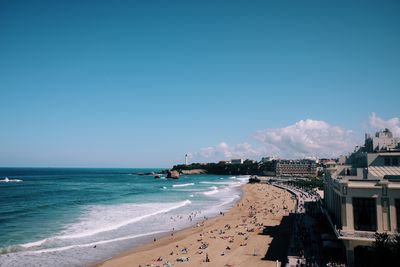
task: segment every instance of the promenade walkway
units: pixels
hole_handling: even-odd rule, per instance
[[[319,245],[319,237],[316,228],[316,224],[317,224],[315,215],[319,212],[319,196],[315,193],[306,191],[296,187],[281,183],[274,183],[273,185],[291,192],[296,198],[297,202],[294,218],[293,228],[289,243],[287,265],[285,266],[320,266],[320,262],[321,255]]]

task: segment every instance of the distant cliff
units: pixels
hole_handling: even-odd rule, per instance
[[[196,174],[203,174],[208,172],[204,169],[198,169],[182,170],[181,168],[180,173],[183,174],[189,174],[187,175]]]
[[[192,174],[189,172],[201,170],[205,173],[211,174],[228,175],[268,175],[269,172],[274,171],[273,163],[261,163],[247,160],[242,164],[233,164],[221,162],[219,163],[193,163],[189,165],[177,165],[173,166],[172,170],[179,171],[181,173]]]
[[[163,171],[167,174],[167,178],[176,179],[178,179],[179,178],[181,174],[191,175],[196,174],[202,174],[207,173],[207,171],[203,169],[185,169],[183,170],[178,168],[176,169],[172,168],[174,169]]]

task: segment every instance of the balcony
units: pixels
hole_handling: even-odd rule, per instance
[[[339,234],[339,239],[351,239],[367,241],[371,241],[371,242],[375,240],[375,232],[365,231],[348,231],[338,230]]]

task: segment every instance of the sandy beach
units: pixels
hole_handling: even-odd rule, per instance
[[[273,229],[282,224],[282,218],[294,209],[295,203],[288,192],[266,184],[247,184],[243,186],[243,194],[241,200],[234,205],[229,211],[211,219],[204,220],[193,227],[181,230],[150,243],[126,252],[96,266],[107,267],[138,266],[256,266],[276,266],[276,261],[271,257],[264,257],[273,250],[282,253],[286,250],[285,239],[275,243],[274,234],[260,235],[264,226],[269,226]],[[268,251],[272,243],[276,244],[275,248]]]

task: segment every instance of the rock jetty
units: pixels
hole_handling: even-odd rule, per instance
[[[172,179],[178,179],[180,175],[178,171],[174,170],[169,170],[167,173],[167,178]]]

